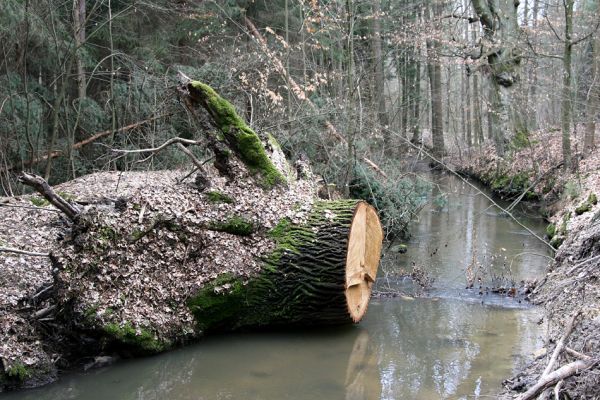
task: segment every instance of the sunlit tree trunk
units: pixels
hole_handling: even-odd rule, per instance
[[[418,46],[416,44],[414,50],[415,59],[414,62],[415,74],[411,89],[413,94],[413,105],[411,127],[413,132],[411,141],[414,143],[421,143],[420,115],[421,87],[421,64],[419,60],[420,54],[418,54],[419,50]]]

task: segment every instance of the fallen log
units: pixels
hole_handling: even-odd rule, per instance
[[[210,331],[285,325],[322,325],[356,323],[364,316],[378,269],[383,233],[375,208],[360,200],[321,201],[317,199],[317,186],[310,171],[299,174],[288,164],[274,137],[257,135],[239,116],[232,105],[203,83],[185,80],[180,87],[180,97],[194,116],[205,110],[221,134],[209,138],[209,148],[215,152],[214,162],[201,171],[203,185],[180,184],[176,172],[124,173],[117,178],[107,173],[81,178],[97,185],[96,195],[101,196],[116,184],[128,189],[118,196],[128,199],[120,209],[90,203],[74,219],[72,236],[52,251],[59,308],[73,326],[101,337],[101,342],[134,353],[155,353]]]

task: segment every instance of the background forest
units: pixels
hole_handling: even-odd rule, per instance
[[[185,154],[173,147],[159,153],[116,153],[110,149],[151,149],[176,136],[200,140],[209,126],[195,126],[176,96],[178,72],[206,82],[231,101],[260,134],[274,134],[292,159],[306,155],[326,185],[334,185],[346,195],[370,197],[384,213],[385,224],[401,232],[421,205],[425,183],[411,177],[406,166],[419,151],[441,161],[445,156],[470,157],[487,148],[506,158],[514,148],[526,146],[535,131],[560,136],[563,165],[575,168],[579,156],[592,148],[600,94],[600,0],[465,0],[449,1],[381,0],[171,1],[161,0],[1,0],[0,5],[0,195],[20,194],[15,173],[25,169],[37,172],[54,184],[95,171],[174,168],[189,164]],[[192,149],[202,161],[212,157],[202,147]]]

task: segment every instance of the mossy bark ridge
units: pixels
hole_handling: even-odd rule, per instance
[[[208,111],[215,124],[223,134],[225,140],[229,146],[239,157],[252,173],[259,174],[261,183],[267,188],[286,182],[285,177],[275,166],[267,154],[259,137],[244,121],[237,113],[233,105],[219,95],[207,84],[197,81],[191,81],[186,84],[190,99],[199,104]]]
[[[233,330],[245,327],[288,325],[310,325],[357,323],[365,314],[378,267],[383,234],[379,220],[374,209],[365,202],[353,200],[315,203],[307,222],[299,225],[283,220],[270,233],[278,246],[264,261],[264,267],[258,275],[246,282],[229,275],[223,275],[201,291],[188,302],[201,330]]]

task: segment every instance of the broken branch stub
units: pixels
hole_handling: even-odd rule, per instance
[[[46,199],[49,203],[53,205],[65,214],[70,220],[75,221],[81,210],[75,205],[64,199],[56,193],[42,177],[24,172],[20,175],[18,180],[25,185],[31,187]]]
[[[233,105],[219,95],[207,84],[197,81],[191,81],[184,77],[179,88],[179,92],[190,111],[195,115],[197,106],[204,108],[210,116],[213,123],[221,132],[222,137],[214,139],[215,143],[211,147],[218,158],[227,152],[214,150],[225,144],[241,160],[252,174],[259,176],[259,181],[264,187],[269,188],[279,184],[287,184],[286,179],[270,158],[261,140],[255,131],[251,129],[237,113]]]

